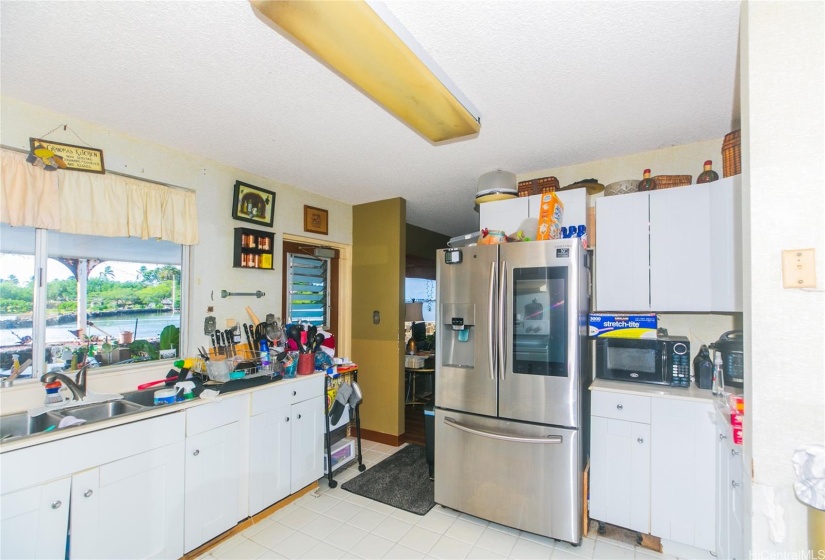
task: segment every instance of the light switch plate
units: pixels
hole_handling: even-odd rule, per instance
[[[815,265],[815,250],[812,248],[805,249],[785,250],[782,253],[783,288],[816,288]]]

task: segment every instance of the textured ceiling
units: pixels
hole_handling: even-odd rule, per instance
[[[385,4],[480,111],[483,124],[478,138],[436,147],[430,144],[266,25],[247,2],[1,1],[0,94],[227,164],[353,205],[400,196],[407,200],[407,222],[452,236],[476,230],[479,219],[472,206],[479,176],[497,168],[522,173],[725,136],[734,121],[739,3],[724,1],[431,1],[390,1]]]

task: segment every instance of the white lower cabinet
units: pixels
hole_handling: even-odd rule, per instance
[[[717,468],[716,487],[717,491],[716,512],[718,520],[716,535],[717,557],[721,559],[741,560],[746,558],[743,543],[743,491],[744,473],[742,455],[742,446],[734,444],[728,416],[717,410],[716,417],[716,460]]]
[[[20,559],[51,558],[63,558],[65,554],[70,500],[71,478],[67,477],[48,483],[6,494],[0,497],[0,557]]]
[[[2,476],[0,480],[0,557],[5,558],[65,558],[68,550],[70,558],[180,558],[183,554],[183,534],[180,527],[183,516],[183,455],[184,415],[179,413],[145,420],[9,452],[2,454]]]
[[[249,491],[249,513],[253,514],[260,511],[317,480],[323,476],[323,376],[315,375],[284,385],[278,385],[258,391],[252,395],[250,426]]]
[[[655,536],[710,551],[715,551],[715,457],[716,453],[714,412],[712,403],[673,399],[652,398],[651,477],[651,533]]]
[[[624,527],[644,533],[650,533],[650,398],[594,391],[591,417],[590,516],[596,520]]]
[[[248,396],[244,395],[208,404],[187,410],[187,435],[185,445],[185,490],[184,548],[187,553],[236,525],[244,515],[239,510],[241,471],[240,461],[241,421],[248,411]]]
[[[629,384],[597,380],[592,390],[590,474],[590,516],[594,519],[712,552],[716,550],[716,433],[713,404],[703,391],[694,388],[684,389],[657,388],[633,390],[611,391],[598,389],[598,385],[615,387]]]
[[[77,474],[72,477],[70,527],[70,557],[87,559],[144,558],[174,558],[181,549],[180,521],[183,514],[183,442],[146,452]]]

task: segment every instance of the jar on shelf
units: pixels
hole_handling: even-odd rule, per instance
[[[643,178],[640,182],[637,188],[638,192],[642,192],[656,190],[656,183],[655,179],[651,178],[651,170],[646,168],[643,172]]]

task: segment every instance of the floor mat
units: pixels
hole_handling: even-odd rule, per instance
[[[345,483],[340,488],[374,500],[419,515],[425,515],[434,505],[434,483],[429,477],[425,447],[409,445]]]

